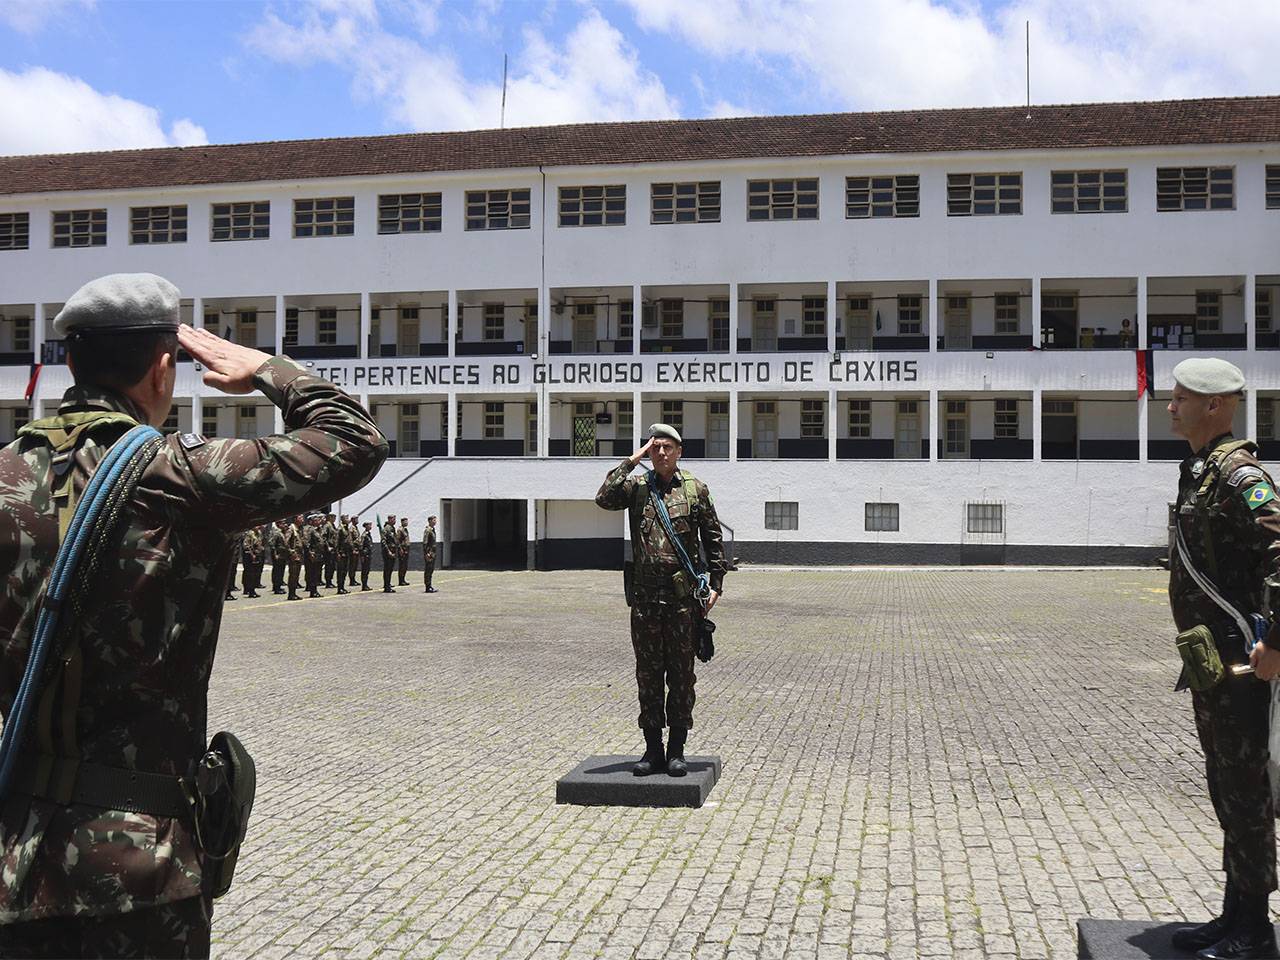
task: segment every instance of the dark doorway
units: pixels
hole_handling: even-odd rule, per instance
[[[527,502],[523,500],[488,499],[484,500],[450,500],[445,505],[449,519],[447,534],[450,546],[450,567],[457,569],[527,569]]]

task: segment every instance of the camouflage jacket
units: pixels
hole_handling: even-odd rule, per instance
[[[284,562],[288,557],[288,548],[285,533],[279,526],[272,524],[269,529],[268,543],[270,556],[273,563]]]
[[[1255,444],[1248,443],[1225,449],[1234,442],[1229,433],[1216,439],[1182,463],[1175,515],[1193,565],[1230,601],[1245,613],[1265,613],[1280,602],[1280,508],[1271,479],[1257,461]],[[1201,624],[1223,624],[1230,619],[1193,581],[1176,548],[1171,552],[1169,597],[1174,619],[1179,631]],[[1225,662],[1245,663],[1244,642],[1238,637],[1225,646],[1218,630],[1214,630]]]
[[[336,537],[336,552],[341,556],[349,556],[351,552],[351,536],[349,528],[345,524],[337,526]]]
[[[398,536],[396,528],[392,523],[385,523],[381,530],[381,547],[384,560],[392,559],[396,557],[398,549]]]
[[[373,540],[372,533],[368,531],[364,531],[361,536],[359,547],[359,555],[361,559],[369,559],[372,557],[373,545]]]
[[[254,385],[282,410],[288,433],[253,440],[209,439],[194,434],[170,435],[142,476],[132,500],[119,556],[103,564],[92,617],[76,624],[75,636],[83,659],[83,684],[77,708],[52,724],[52,753],[64,753],[72,733],[81,758],[108,766],[187,776],[206,745],[207,695],[236,535],[254,525],[320,506],[359,489],[378,471],[389,449],[370,416],[356,401],[285,357],[268,360],[255,374]],[[61,916],[116,914],[195,896],[201,892],[201,859],[189,820],[82,806],[64,806],[15,792],[0,809],[0,923]],[[40,438],[23,436],[0,452],[0,565],[5,575],[0,611],[0,708],[7,717],[28,658],[30,639],[58,543],[50,449]],[[111,391],[75,385],[64,396],[60,412],[102,409],[143,417],[129,400]],[[120,429],[112,435],[93,433],[78,447],[70,467],[77,497]],[[41,748],[34,734],[29,748]]]
[[[695,565],[703,552],[711,588],[719,593],[723,593],[723,581],[727,566],[724,554],[722,532],[712,497],[706,485],[684,470],[677,469],[669,485],[659,490],[675,531]],[[633,556],[637,566],[673,572],[680,567],[680,561],[651,500],[645,474],[631,476],[632,464],[625,459],[619,466],[610,471],[596,496],[596,504],[608,510],[629,510]]]
[[[425,561],[431,563],[435,561],[436,557],[436,547],[437,539],[435,529],[428,525],[424,532],[423,543]]]
[[[411,546],[411,534],[408,526],[401,526],[397,531],[397,550],[400,557],[409,557]]]
[[[290,562],[302,563],[304,559],[304,548],[302,532],[295,523],[289,523],[284,532],[285,540]]]
[[[336,524],[326,520],[320,527],[325,550],[331,552],[336,550],[339,535]]]
[[[319,562],[323,559],[326,548],[323,531],[318,525],[306,524],[303,528],[301,533],[304,559],[309,562]]]
[[[247,562],[257,563],[263,559],[263,546],[261,533],[255,528],[246,531],[241,542],[241,556]]]

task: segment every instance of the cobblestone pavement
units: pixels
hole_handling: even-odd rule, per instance
[[[746,571],[731,575],[716,619],[718,656],[700,671],[691,752],[721,754],[725,775],[702,810],[582,808],[554,804],[554,781],[589,753],[640,752],[632,660],[620,574],[444,572],[436,596],[412,587],[288,604],[273,596],[228,604],[211,695],[211,727],[239,731],[258,759],[259,794],[234,891],[216,905],[215,955],[372,957],[843,958],[850,956],[1074,957],[1077,917],[1201,919],[1220,901],[1219,836],[1205,791],[1188,696],[1172,692],[1177,669],[1162,571],[846,571]]]

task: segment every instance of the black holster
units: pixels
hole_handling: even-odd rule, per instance
[[[700,661],[705,663],[710,661],[715,653],[713,637],[716,628],[716,624],[704,615],[698,617],[698,628],[699,634],[696,655]]]
[[[252,758],[235,735],[220,731],[211,740],[207,750],[199,760],[196,773],[196,827],[203,858],[204,887],[207,894],[215,898],[221,897],[230,889],[241,846],[245,837],[256,790],[256,770]]]

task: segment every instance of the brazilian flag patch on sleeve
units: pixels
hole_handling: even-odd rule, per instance
[[[1254,485],[1244,492],[1243,496],[1250,509],[1255,510],[1267,503],[1276,499],[1276,495],[1272,486],[1264,481]]]

